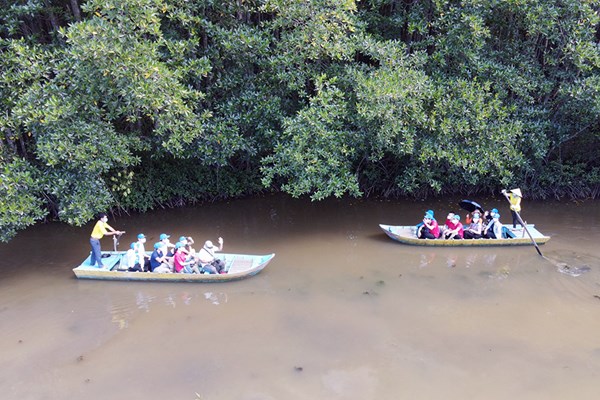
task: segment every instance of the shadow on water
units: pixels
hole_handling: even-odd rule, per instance
[[[378,223],[405,225],[418,221],[426,209],[435,208],[438,213],[455,208],[456,199],[431,202],[334,200],[317,203],[280,196],[268,196],[181,209],[156,211],[143,216],[133,215],[109,221],[115,228],[127,231],[120,244],[125,247],[140,232],[156,239],[160,233],[193,236],[197,243],[223,235],[227,252],[278,254],[271,264],[255,278],[224,284],[209,284],[79,281],[70,270],[87,255],[90,225],[80,229],[58,224],[36,226],[0,248],[0,309],[3,363],[0,391],[5,399],[140,399],[191,398],[214,399],[377,399],[406,398],[565,399],[596,399],[600,393],[596,375],[600,367],[600,327],[599,208],[596,201],[566,208],[557,203],[525,203],[523,216],[553,238],[540,249],[548,258],[591,268],[583,275],[573,276],[558,272],[556,266],[540,257],[533,247],[483,248],[423,248],[395,243],[380,230]],[[479,202],[509,215],[502,199]],[[111,240],[103,240],[103,247],[111,247]]]

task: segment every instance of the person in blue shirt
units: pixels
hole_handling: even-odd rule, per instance
[[[167,258],[164,253],[167,249],[167,246],[162,242],[158,242],[154,244],[154,249],[151,255],[150,260],[150,271],[157,273],[168,273],[172,272]]]

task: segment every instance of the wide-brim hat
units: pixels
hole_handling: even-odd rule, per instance
[[[522,194],[521,190],[518,188],[514,188],[516,189],[511,189],[510,192],[519,197],[523,197]]]

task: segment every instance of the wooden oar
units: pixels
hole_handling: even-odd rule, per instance
[[[515,213],[519,222],[521,223],[524,229],[527,233],[536,249],[538,253],[538,254],[544,258],[546,258],[541,252],[541,251],[538,245],[532,236],[526,225],[523,221],[519,213],[515,211]]]
[[[520,215],[517,211],[514,211],[520,224],[521,224],[528,235],[529,236],[539,255],[545,258],[542,253],[538,245],[534,239]],[[509,202],[510,204],[510,199],[506,192],[503,192],[504,195]]]
[[[554,260],[550,259],[542,254],[537,244],[533,238],[530,232],[527,228],[519,213],[515,211],[518,220],[521,224],[529,236],[537,251],[540,256],[551,263],[556,266],[558,271],[562,273],[570,275],[575,277],[579,276],[584,273],[590,271],[590,269],[588,266],[576,267],[572,267],[567,264],[563,262],[558,262]],[[507,199],[510,203],[510,200],[506,192],[502,192]]]
[[[115,252],[119,251],[117,249],[119,244],[119,240],[120,238],[123,233],[119,234],[117,234],[113,235],[114,252],[115,250]]]

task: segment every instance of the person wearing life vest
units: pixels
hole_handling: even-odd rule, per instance
[[[520,223],[518,214],[521,210],[521,204],[522,194],[519,188],[515,189],[511,189],[509,194],[504,188],[501,192],[506,196],[510,203],[510,208],[513,219],[513,229],[516,229],[517,222],[522,226],[521,221]]]

